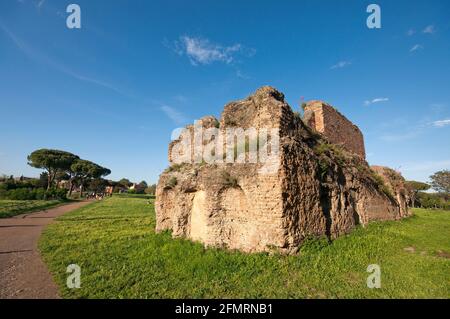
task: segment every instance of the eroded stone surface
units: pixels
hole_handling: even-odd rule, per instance
[[[219,127],[222,132],[231,127],[264,129],[273,128],[279,135],[279,148],[276,170],[263,170],[265,163],[220,163],[212,164],[191,162],[172,166],[161,174],[157,187],[156,198],[156,231],[171,230],[173,237],[184,237],[199,241],[206,245],[238,249],[246,252],[275,250],[287,253],[295,253],[303,241],[310,236],[326,236],[332,239],[348,232],[357,225],[376,220],[394,220],[409,215],[401,184],[392,183],[385,169],[377,170],[382,177],[369,167],[364,158],[364,147],[349,151],[348,147],[335,145],[329,131],[322,135],[316,126],[306,125],[284,100],[284,95],[271,87],[262,87],[246,99],[227,104],[219,121],[212,117],[206,117],[201,126],[206,127]],[[181,138],[170,143],[169,153],[178,148]],[[345,129],[337,127],[341,135],[339,144],[346,140]],[[212,140],[208,135],[201,143],[205,145]],[[193,126],[188,126],[187,134],[193,134]],[[174,161],[171,154],[168,161]]]

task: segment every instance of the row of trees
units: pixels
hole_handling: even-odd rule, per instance
[[[28,157],[28,164],[32,167],[45,170],[47,175],[47,191],[61,180],[68,180],[69,186],[68,195],[71,195],[75,184],[80,185],[80,192],[82,193],[83,189],[88,181],[102,178],[110,174],[112,172],[107,168],[103,167],[91,161],[82,159],[78,156],[69,152],[51,149],[40,149],[31,153]]]
[[[75,186],[79,186],[81,194],[85,188],[95,192],[103,192],[107,186],[112,186],[115,192],[125,191],[130,193],[145,194],[150,194],[154,195],[156,190],[156,185],[149,185],[144,181],[134,185],[129,179],[124,178],[116,182],[103,178],[111,173],[109,169],[90,161],[82,159],[77,155],[66,151],[50,149],[40,149],[31,153],[28,157],[28,164],[33,167],[45,170],[41,175],[40,180],[47,179],[46,188],[49,190],[63,180],[68,181],[68,194],[70,197]]]
[[[450,197],[450,170],[442,170],[433,174],[430,178],[430,184],[416,181],[407,181],[406,184],[410,191],[411,203],[413,207],[418,206],[426,208],[446,208],[450,207],[449,201]],[[424,193],[431,188],[435,190],[438,193]]]
[[[127,191],[128,193],[145,194],[154,195],[156,192],[156,184],[150,185],[148,185],[146,181],[141,181],[140,183],[136,184],[132,183],[129,179],[123,178],[117,182],[116,187],[118,187],[122,186],[128,188],[132,187],[134,184],[134,188]]]

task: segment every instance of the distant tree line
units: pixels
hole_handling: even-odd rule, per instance
[[[128,193],[133,194],[142,194],[155,195],[156,191],[156,184],[148,185],[146,181],[140,181],[142,182],[136,184],[125,178],[123,178],[116,183],[114,188],[114,192],[118,192],[125,191]]]
[[[120,193],[125,192],[135,194],[147,194],[154,195],[156,190],[156,185],[148,185],[144,180],[137,184],[125,178],[118,181],[107,180],[103,178],[111,173],[110,169],[104,167],[89,160],[82,159],[77,155],[66,151],[50,149],[38,149],[27,156],[29,166],[44,170],[41,174],[39,178],[26,178],[22,176],[19,179],[12,176],[0,176],[0,198],[7,199],[29,200],[40,199],[62,199],[72,195],[75,190],[77,191],[77,196],[82,196],[84,192],[97,193],[104,193],[108,186],[114,193]]]
[[[79,186],[80,190],[80,194],[82,194],[84,188],[88,182],[92,182],[93,180],[102,178],[110,174],[110,170],[95,163],[88,160],[82,159],[78,156],[69,152],[51,149],[40,149],[31,153],[28,157],[28,164],[33,167],[44,170],[47,174],[47,190],[57,185],[63,180],[69,181],[68,196],[72,194],[75,185]]]
[[[450,170],[442,170],[433,174],[430,178],[430,184],[416,181],[407,181],[406,185],[410,191],[411,203],[411,207],[431,208],[450,209]],[[426,191],[433,188],[436,192],[434,193],[427,193]]]

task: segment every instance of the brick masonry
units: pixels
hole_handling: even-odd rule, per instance
[[[305,107],[304,122],[309,126],[326,137],[332,143],[341,145],[347,150],[365,158],[365,151],[363,135],[359,128],[350,121],[343,115],[330,105],[322,101],[309,101]]]

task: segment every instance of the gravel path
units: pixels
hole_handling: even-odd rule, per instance
[[[28,214],[18,215],[11,218],[6,218],[0,219],[0,298],[4,299],[7,298],[47,299],[59,298],[58,293],[58,289],[40,255],[37,246],[38,240],[44,228],[57,217],[68,212],[90,203],[89,201],[83,201],[69,204],[50,209]]]

